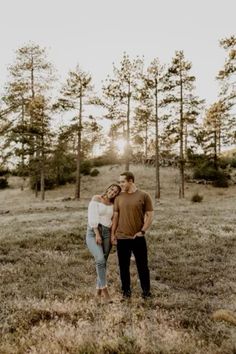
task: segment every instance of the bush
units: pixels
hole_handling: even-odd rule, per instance
[[[90,172],[90,176],[95,177],[100,173],[98,169],[94,168],[96,169],[94,169]]]
[[[194,169],[193,176],[194,179],[202,179],[209,180],[213,181],[213,180],[217,179],[216,173],[217,175],[217,170],[213,167],[208,165],[202,164],[204,165],[199,166]]]
[[[229,166],[231,163],[231,159],[227,157],[221,157],[218,161],[218,166],[222,169],[226,169],[228,165]]]
[[[188,150],[188,165],[194,167],[198,167],[204,164],[208,164],[209,162],[209,158],[204,154],[195,154]]]
[[[0,189],[10,188],[9,187],[9,185],[7,179],[4,177],[0,177]]]
[[[113,156],[105,155],[107,156],[102,155],[104,156],[100,156],[93,159],[92,162],[93,166],[97,167],[101,167],[101,166],[117,164],[119,161],[119,159],[117,157]]]
[[[45,186],[45,190],[51,190],[56,187],[56,182],[54,178],[45,178],[44,182]],[[30,188],[33,190],[35,190],[36,184],[35,178],[31,178],[30,181]],[[37,181],[37,190],[39,191],[41,190],[40,185],[40,181]]]
[[[29,168],[29,166],[25,165],[26,166],[22,166],[20,163],[13,169],[11,169],[11,174],[12,176],[23,177],[29,177],[30,173]]]
[[[228,180],[228,176],[222,171],[217,171],[218,173],[217,172],[217,177],[213,182],[213,186],[216,187],[223,188],[227,188],[229,185]]]
[[[231,163],[230,161],[230,165],[232,168],[236,168],[236,158],[232,158]]]
[[[209,181],[213,181],[213,185],[214,187],[218,187],[227,188],[228,186],[228,179],[230,179],[230,176],[226,174],[227,173],[219,169],[217,169],[213,166],[212,162],[208,162],[198,166],[194,169],[193,176],[194,179],[203,179]]]
[[[65,174],[66,175],[57,176],[56,181],[56,185],[58,186],[65,185],[67,183],[74,183],[76,182],[76,178],[74,173],[69,174],[71,175]]]
[[[203,198],[203,196],[202,196],[197,193],[196,193],[192,196],[191,201],[193,202],[197,202],[198,203],[202,202]]]
[[[90,161],[86,160],[82,162],[80,168],[80,173],[84,175],[89,175],[91,171],[92,166]]]
[[[5,176],[10,173],[9,169],[0,169],[0,176]]]

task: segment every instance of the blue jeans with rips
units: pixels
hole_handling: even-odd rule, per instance
[[[100,234],[102,238],[102,245],[100,245],[96,243],[95,234],[94,230],[88,226],[87,228],[86,239],[86,243],[89,250],[93,256],[95,260],[97,276],[97,289],[102,289],[106,287],[107,285],[106,275],[107,261],[111,248],[111,238],[110,236],[111,232],[111,228],[107,227],[103,225],[99,224],[98,227]]]

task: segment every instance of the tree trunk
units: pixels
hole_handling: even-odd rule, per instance
[[[130,100],[131,96],[130,89],[130,83],[129,81],[128,88],[128,94],[127,111],[127,132],[126,139],[127,141],[125,157],[125,170],[128,171],[129,171],[130,159]]]
[[[41,161],[40,178],[40,184],[41,196],[41,200],[44,201],[45,199],[45,168],[44,163],[45,165],[44,152],[44,147],[42,147],[41,157]]]
[[[155,79],[156,90],[155,91],[155,172],[156,176],[155,193],[155,199],[160,199],[160,163],[159,144],[159,126],[158,107],[158,96],[157,83],[157,79]]]
[[[217,133],[215,128],[214,133],[214,167],[217,171],[218,166],[217,165]]]
[[[32,55],[31,62],[31,96],[33,100],[35,96],[34,85],[34,59]]]
[[[146,115],[145,128],[145,150],[144,155],[145,153],[145,162],[147,159],[147,154],[148,138],[148,120]]]
[[[41,130],[41,135],[42,136],[38,137],[38,141],[41,138],[40,144],[41,152],[42,153],[38,152],[41,156],[40,163],[40,182],[41,200],[44,201],[45,199],[45,153],[44,138],[45,134],[44,127],[44,110],[43,108],[40,116]]]
[[[25,177],[24,172],[25,174],[25,162],[24,145],[24,139],[21,145],[22,152],[21,157],[21,169],[23,176],[22,176],[23,178],[21,187],[21,191],[25,190],[24,189]],[[21,123],[22,121],[22,128],[24,125],[24,119],[25,113],[24,104],[24,100],[22,97],[22,104],[21,106],[22,110],[21,115],[22,113]]]
[[[30,158],[31,163],[35,156],[36,159],[36,164],[40,163],[39,162],[39,159],[37,159],[38,155],[37,147],[38,145],[36,141],[34,141],[38,138],[35,138],[33,135],[31,139],[32,152]],[[31,69],[30,73],[31,77],[31,98],[33,101],[35,97],[34,80],[34,59],[32,55],[31,62]],[[33,172],[35,180],[35,196],[37,199],[38,195],[38,184],[39,180],[38,169],[39,171],[38,166],[34,167],[36,170]],[[31,115],[31,124],[33,124],[33,118]]]
[[[179,198],[184,198],[184,162],[183,143],[183,131],[184,127],[183,116],[183,86],[182,73],[180,70],[180,154],[179,169],[180,173],[179,192]]]
[[[76,182],[75,195],[75,199],[80,199],[80,186],[81,180],[80,175],[81,157],[81,140],[82,122],[82,88],[81,86],[80,93],[80,101],[79,112],[78,131],[77,153],[76,170]]]
[[[185,133],[184,134],[184,157],[186,161],[188,158],[188,128],[187,123],[185,120],[184,129]]]
[[[221,122],[219,123],[218,134],[218,155],[222,154],[221,153]]]

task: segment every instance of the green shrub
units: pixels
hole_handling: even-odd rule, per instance
[[[232,168],[236,168],[236,158],[232,158],[230,164],[230,165]]]
[[[213,181],[217,179],[217,174],[218,170],[217,170],[212,166],[204,164],[199,166],[198,166],[194,169],[193,174],[193,178],[196,179],[203,179]]]
[[[92,160],[93,164],[93,166],[99,167],[105,165],[106,165],[106,161],[105,161],[103,156],[98,156],[100,157],[97,157]]]
[[[196,193],[192,196],[191,201],[194,202],[198,203],[202,202],[203,198],[203,196],[202,196],[197,193]]]
[[[218,173],[217,172],[217,177],[213,182],[213,186],[216,187],[223,188],[227,188],[229,185],[228,180],[228,176],[222,171],[217,171]]]
[[[96,169],[94,169],[90,172],[90,176],[95,177],[100,173],[98,169],[94,168]]]
[[[210,162],[208,157],[204,154],[195,154],[190,152],[192,151],[188,151],[188,165],[192,166],[193,167],[198,167],[204,164],[208,164]]]
[[[53,190],[51,189],[55,188],[56,184],[56,180],[53,178],[45,178],[44,183],[45,186],[45,190]],[[32,177],[30,180],[30,188],[33,190],[35,190],[36,184],[35,178]],[[41,190],[40,185],[40,181],[37,181],[37,190],[39,191]]]
[[[218,166],[222,169],[226,169],[228,165],[229,166],[231,162],[231,159],[227,157],[223,157],[219,159],[218,162]]]
[[[99,156],[93,159],[92,162],[93,166],[96,167],[101,167],[101,166],[117,164],[119,161],[119,159],[117,157],[113,156],[106,155],[108,156],[106,156],[102,155],[104,156]]]
[[[10,170],[8,169],[3,169],[5,168],[1,169],[0,170],[0,176],[5,176],[10,173]]]
[[[23,167],[21,163],[18,164],[14,167],[16,168],[11,169],[11,175],[14,176],[25,177],[29,177],[30,173],[30,171],[29,166],[25,165]]]
[[[7,179],[4,177],[0,177],[0,189],[4,189],[9,187],[9,185]]]
[[[90,161],[86,160],[84,161],[82,161],[80,168],[80,173],[84,175],[89,175],[91,171],[92,165]]]
[[[230,179],[230,176],[226,174],[223,170],[215,168],[212,162],[209,161],[209,162],[201,164],[202,165],[198,166],[194,169],[193,176],[194,179],[203,179],[209,181],[213,181],[213,185],[214,187],[218,187],[227,188],[228,186],[228,179]]]
[[[75,183],[76,179],[75,175],[76,174],[72,173],[70,175],[68,174],[57,176],[56,182],[57,186],[65,185],[67,183]]]

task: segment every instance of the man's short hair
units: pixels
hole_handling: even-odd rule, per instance
[[[126,171],[122,173],[121,172],[120,176],[125,176],[125,179],[128,181],[132,180],[133,183],[135,179],[134,176],[134,174],[133,173],[129,171]]]

